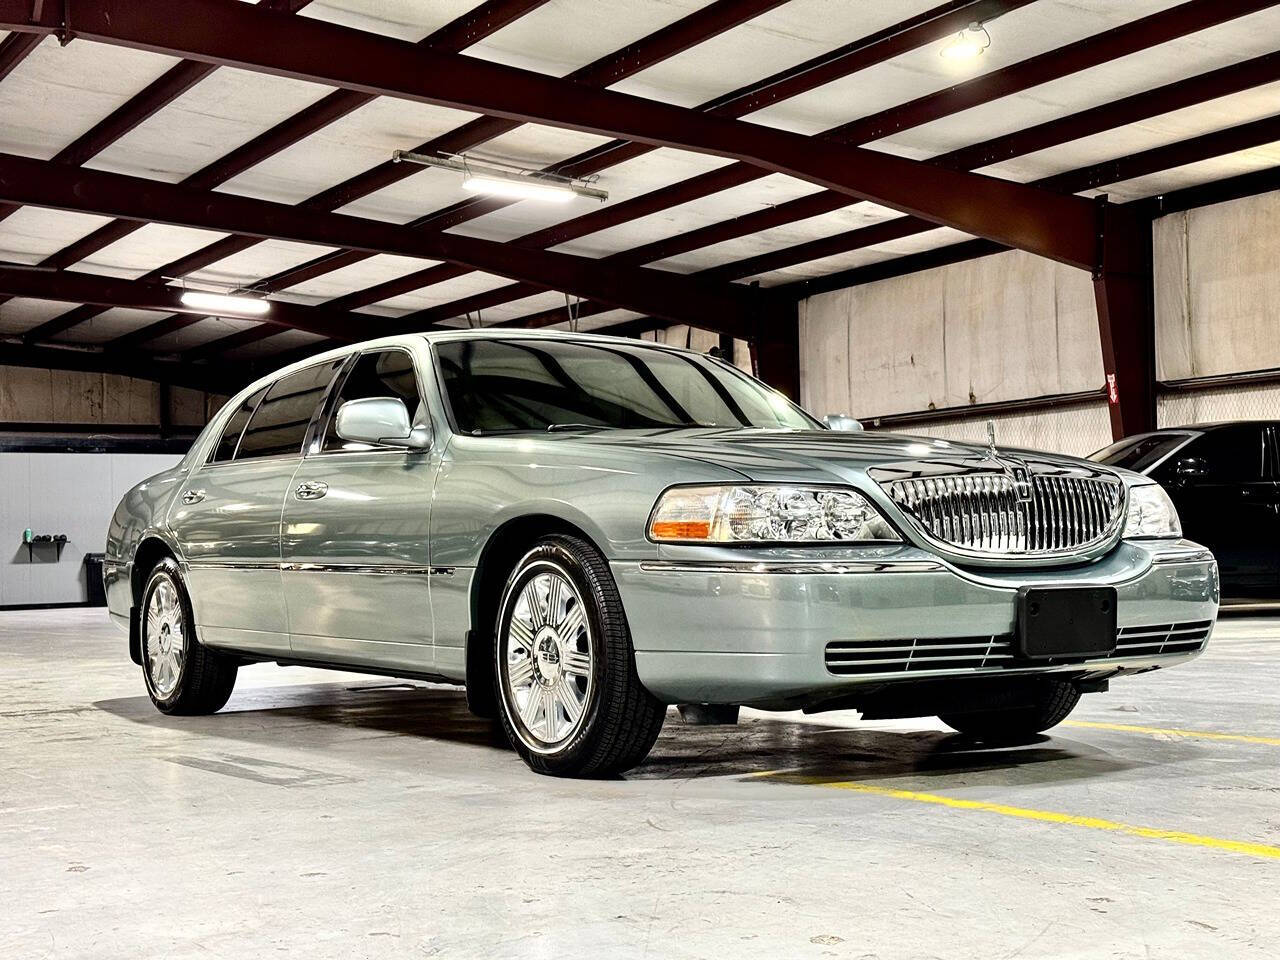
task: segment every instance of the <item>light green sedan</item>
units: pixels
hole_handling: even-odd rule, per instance
[[[740,704],[771,710],[857,709],[868,718],[939,716],[958,731],[987,741],[1031,736],[1063,720],[1084,692],[1105,690],[1110,679],[1189,661],[1205,647],[1218,609],[1218,570],[1208,550],[1182,539],[1175,510],[1160,487],[1143,476],[1061,456],[830,428],[767,387],[717,358],[639,341],[575,334],[458,330],[374,341],[317,355],[249,385],[214,417],[179,465],[127,493],[110,524],[105,576],[111,618],[128,631],[130,653],[158,710],[173,714],[211,714],[228,702],[240,666],[266,661],[464,684],[472,711],[501,720],[512,745],[535,771],[597,777],[630,769],[649,754],[672,702],[697,722],[734,722]]]

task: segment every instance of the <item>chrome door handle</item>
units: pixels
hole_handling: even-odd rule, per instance
[[[182,503],[190,505],[203,501],[206,495],[204,489],[191,489],[184,492],[181,497]]]
[[[316,500],[325,496],[329,487],[326,483],[317,481],[310,481],[299,484],[294,492],[295,498],[301,500]]]

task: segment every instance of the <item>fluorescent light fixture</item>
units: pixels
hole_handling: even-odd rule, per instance
[[[967,29],[958,33],[941,48],[940,55],[946,59],[961,60],[973,59],[981,55],[991,44],[991,39],[984,26],[978,22],[972,22]]]
[[[462,188],[470,192],[515,199],[532,199],[558,203],[569,202],[575,198],[575,193],[569,186],[555,183],[543,182],[528,178],[497,176],[490,173],[478,173],[473,172],[464,174]]]
[[[563,203],[578,197],[606,202],[609,193],[594,186],[588,181],[561,176],[498,161],[476,162],[465,156],[442,157],[395,150],[392,161],[407,162],[462,173],[462,187],[469,192],[515,199],[531,199]]]
[[[258,297],[224,294],[193,290],[184,290],[180,296],[182,304],[218,315],[230,314],[239,315],[264,315],[270,310],[269,302]]]

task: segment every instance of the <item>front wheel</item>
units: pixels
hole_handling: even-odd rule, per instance
[[[989,742],[1014,742],[1027,739],[1056,725],[1065,719],[1077,704],[1081,696],[1079,689],[1069,682],[1047,679],[1037,685],[1032,706],[988,710],[980,710],[943,714],[938,718],[959,732]]]
[[[607,564],[590,543],[573,536],[555,535],[542,538],[515,566],[504,589],[497,617],[495,675],[502,722],[511,744],[534,771],[558,776],[597,777],[619,773],[641,762],[657,740],[667,709],[642,686],[636,673],[633,649],[621,601]]]
[[[177,562],[165,557],[151,571],[143,591],[140,628],[144,678],[151,701],[162,713],[194,715],[215,713],[227,702],[235,684],[238,668],[234,659],[200,644],[196,636],[190,603]]]

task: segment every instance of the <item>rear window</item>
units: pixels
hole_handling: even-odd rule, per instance
[[[236,455],[236,460],[286,455],[301,455],[303,442],[309,425],[329,384],[346,358],[312,366],[283,377],[272,385],[250,419],[242,437]]]
[[[234,459],[241,436],[250,417],[266,392],[266,387],[248,396],[227,420],[217,445],[211,458],[211,462],[222,462]]]

